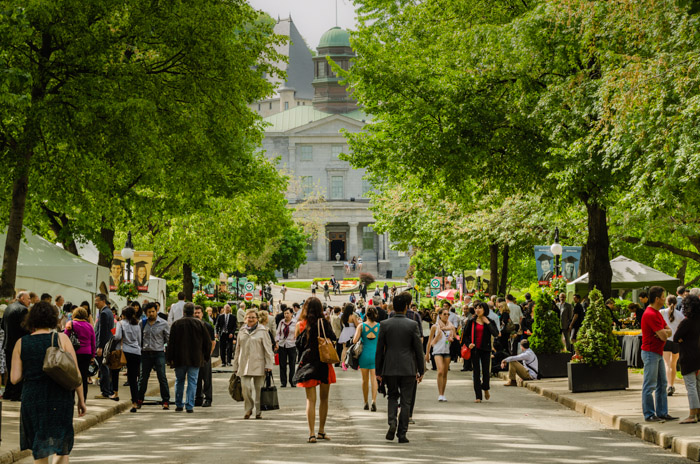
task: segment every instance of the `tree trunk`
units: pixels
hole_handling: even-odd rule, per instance
[[[18,258],[23,228],[23,223],[25,211],[29,180],[28,176],[29,170],[29,165],[32,155],[31,150],[27,150],[24,159],[24,164],[20,164],[17,168],[18,172],[13,184],[11,205],[2,265],[2,272],[0,275],[0,297],[10,298],[14,297],[16,280]]]
[[[490,295],[496,294],[498,289],[498,258],[499,248],[498,244],[494,243],[489,246],[490,256],[490,278],[488,287],[488,291]]]
[[[505,244],[503,249],[502,256],[502,266],[500,276],[500,283],[498,291],[498,294],[504,296],[507,294],[507,285],[509,269],[509,245]]]
[[[586,205],[588,216],[588,239],[586,245],[586,253],[587,271],[589,274],[589,290],[596,288],[600,291],[605,299],[610,298],[612,291],[612,271],[609,259],[609,239],[607,221],[607,212],[605,208],[595,203],[588,203],[587,201]]]
[[[192,273],[192,269],[190,265],[186,263],[183,263],[183,290],[185,294],[186,301],[192,301],[194,288],[193,287]]]
[[[685,285],[686,274],[687,270],[688,260],[683,260],[682,266],[678,269],[677,273],[677,277],[682,285]]]
[[[98,261],[98,265],[110,268],[113,255],[115,247],[114,242],[115,231],[103,227],[100,231],[101,237],[103,241],[107,244],[110,251],[109,255],[106,255],[101,252],[99,254]]]

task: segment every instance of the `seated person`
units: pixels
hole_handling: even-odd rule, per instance
[[[499,339],[495,338],[493,341],[493,345],[491,357],[491,374],[494,376],[501,371],[501,362],[509,356],[507,352],[502,345]]]
[[[501,368],[504,369],[508,364],[509,381],[504,384],[504,386],[517,386],[516,375],[523,380],[533,380],[538,378],[538,362],[537,357],[533,351],[529,348],[529,340],[523,340],[519,343],[523,350],[521,354],[514,356],[510,356],[504,359],[501,363]]]

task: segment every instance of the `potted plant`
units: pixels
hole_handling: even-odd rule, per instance
[[[548,289],[544,288],[538,290],[535,296],[535,305],[533,309],[533,327],[532,334],[529,338],[530,347],[537,356],[539,376],[543,378],[566,377],[567,373],[567,364],[571,358],[571,353],[562,353],[563,347],[560,324],[560,319],[552,295]]]
[[[616,337],[612,333],[612,318],[604,303],[603,295],[595,288],[589,295],[590,303],[583,322],[580,335],[574,346],[578,356],[568,364],[568,371],[569,389],[574,392],[614,390],[624,389],[629,386],[627,365],[626,361],[617,360],[620,353],[620,347]]]

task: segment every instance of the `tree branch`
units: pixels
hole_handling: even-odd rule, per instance
[[[649,247],[658,248],[665,250],[677,255],[691,259],[697,262],[700,262],[700,254],[698,253],[682,249],[666,243],[658,241],[643,241],[639,238],[633,237],[621,237],[620,239],[626,243],[637,244],[641,243],[642,244]]]

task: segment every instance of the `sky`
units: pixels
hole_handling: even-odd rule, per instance
[[[291,14],[292,20],[310,48],[316,49],[322,35],[329,29],[336,26],[336,0],[249,0],[250,4],[255,8],[266,12],[272,16],[275,20],[279,17],[286,18]],[[345,29],[354,29],[356,23],[355,18],[354,7],[351,0],[337,0],[338,26]]]

